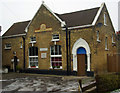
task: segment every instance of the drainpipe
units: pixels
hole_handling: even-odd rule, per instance
[[[67,75],[69,75],[69,69],[68,56],[68,30],[67,26],[65,26],[66,30],[66,55],[67,67]]]
[[[71,74],[71,31],[69,31],[69,74]]]
[[[25,71],[25,37],[23,35],[22,39],[23,37],[23,68]]]

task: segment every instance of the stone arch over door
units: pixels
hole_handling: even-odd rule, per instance
[[[74,44],[72,49],[73,59],[73,70],[76,71],[77,71],[77,52],[78,48],[82,47],[85,48],[87,57],[87,71],[90,71],[90,48],[88,44],[84,39],[81,38],[77,40]]]

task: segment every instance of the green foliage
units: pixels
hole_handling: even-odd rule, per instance
[[[16,67],[17,70],[21,70],[21,68],[18,64]]]
[[[110,74],[98,75],[96,77],[96,83],[98,91],[106,92],[109,91],[114,90],[118,88],[120,88],[120,74],[118,73],[112,73],[114,74]]]

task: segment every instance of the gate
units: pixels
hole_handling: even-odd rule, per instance
[[[107,54],[107,66],[108,72],[120,72],[120,54],[115,54],[111,55]]]

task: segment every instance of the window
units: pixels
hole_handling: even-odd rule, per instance
[[[30,37],[30,41],[32,42],[36,42],[36,37]]]
[[[59,41],[59,34],[54,34],[52,37],[52,41]]]
[[[38,48],[36,47],[30,47],[29,50],[29,67],[32,68],[38,68]]]
[[[114,39],[114,35],[112,33],[112,44],[115,44]]]
[[[22,48],[22,42],[20,42],[20,48]]]
[[[5,44],[5,49],[11,49],[11,45],[12,44],[9,43]]]
[[[104,13],[104,25],[107,25],[107,20],[106,15],[108,14]]]
[[[58,69],[56,68],[62,68],[62,57],[61,46],[59,45],[54,45],[56,46],[51,46],[51,66],[54,70],[54,68]]]
[[[105,50],[108,50],[108,38],[106,36],[105,41]]]
[[[101,42],[99,39],[99,31],[95,31],[97,32],[97,42]]]

